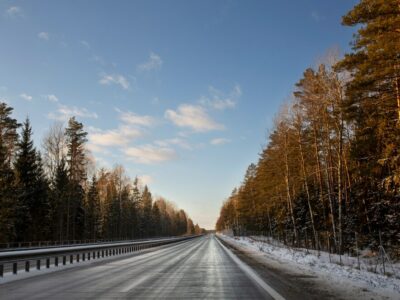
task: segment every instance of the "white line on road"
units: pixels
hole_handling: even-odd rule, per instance
[[[277,292],[262,279],[261,278],[255,271],[253,271],[251,267],[246,264],[241,260],[221,243],[217,237],[216,239],[221,246],[225,251],[239,267],[242,270],[252,279],[260,286],[271,296],[276,300],[284,300],[286,299]]]

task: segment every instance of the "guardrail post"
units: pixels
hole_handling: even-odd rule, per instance
[[[70,255],[70,264],[73,264],[73,255]]]
[[[58,266],[58,257],[55,257],[54,264],[57,268]]]
[[[66,265],[66,256],[64,254],[63,259],[63,265]]]
[[[79,262],[80,260],[80,255],[78,253],[76,256],[76,261]]]
[[[16,276],[17,272],[17,262],[14,262],[13,265],[13,274],[15,274]]]
[[[47,258],[46,261],[46,268],[50,268],[50,258]]]
[[[91,258],[91,252],[88,252],[88,260],[92,259]]]
[[[4,273],[4,267],[2,263],[0,266],[0,277],[3,277]]]
[[[82,256],[82,261],[85,261],[86,257],[86,253],[83,253]]]
[[[25,262],[25,271],[28,272],[30,271],[30,264],[29,260]]]
[[[41,261],[39,258],[36,262],[36,269],[39,270],[40,270],[41,265]]]

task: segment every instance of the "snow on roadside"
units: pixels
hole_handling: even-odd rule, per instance
[[[247,252],[261,255],[266,261],[276,260],[283,263],[290,263],[290,268],[296,267],[298,269],[313,273],[325,281],[330,284],[339,285],[350,290],[352,286],[356,287],[364,292],[371,292],[376,297],[383,299],[400,299],[400,279],[353,268],[349,266],[341,266],[335,263],[330,263],[323,254],[319,257],[312,253],[308,253],[301,251],[294,251],[293,249],[271,245],[270,243],[256,241],[248,237],[234,237],[218,234],[218,236],[227,242]]]

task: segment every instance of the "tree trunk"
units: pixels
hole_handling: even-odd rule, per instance
[[[309,211],[312,227],[315,243],[315,247],[317,247],[318,240],[317,239],[317,235],[314,222],[314,217],[313,208],[312,210],[311,202],[307,179],[307,175],[305,167],[305,163],[301,138],[301,133],[302,132],[298,131],[298,139],[301,162],[301,166],[304,180],[305,191],[306,189],[307,200]]]

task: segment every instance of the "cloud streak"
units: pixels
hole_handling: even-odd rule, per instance
[[[138,129],[126,126],[121,126],[116,129],[107,130],[103,130],[95,128],[92,128],[89,135],[89,139],[90,143],[99,146],[111,147],[118,146],[125,146],[135,139],[142,136],[142,132]]]
[[[30,102],[30,100],[31,102],[33,98],[32,96],[25,93],[21,93],[20,96],[21,98],[25,100]]]
[[[129,81],[123,76],[119,74],[111,74],[113,75],[107,74],[102,74],[100,79],[99,82],[102,85],[111,85],[113,84],[118,85],[122,88],[126,90],[129,89],[130,85]]]
[[[146,115],[141,116],[132,112],[122,112],[121,110],[117,109],[116,110],[120,113],[119,118],[122,122],[123,122],[130,125],[137,125],[146,127],[150,127],[155,125],[156,121],[153,117]]]
[[[59,100],[54,94],[50,94],[46,96],[47,100],[51,102],[59,102]]]
[[[56,112],[52,112],[48,114],[48,118],[51,119],[61,121],[66,121],[70,118],[74,116],[82,118],[90,118],[97,119],[98,115],[94,112],[90,112],[85,108],[81,108],[74,106],[68,106],[60,104],[59,104],[58,108]]]
[[[10,7],[6,10],[6,14],[11,17],[19,17],[17,16],[21,17],[23,16],[22,11],[22,9],[20,7],[16,6],[12,6]]]
[[[196,105],[185,104],[181,104],[176,111],[170,109],[165,112],[165,118],[169,120],[174,124],[179,127],[187,127],[197,132],[203,132],[217,130],[222,130],[225,128],[224,125],[218,123],[211,118],[203,107]]]
[[[43,40],[48,41],[49,39],[49,33],[47,32],[42,32],[38,33],[38,38]]]
[[[242,93],[241,89],[239,85],[235,85],[231,92],[226,94],[212,86],[209,87],[209,95],[201,97],[199,102],[203,105],[208,106],[214,109],[218,110],[222,110],[235,108],[237,101],[241,97]]]
[[[138,163],[145,164],[152,164],[164,162],[176,159],[177,155],[175,151],[172,148],[164,147],[159,148],[149,144],[136,147],[130,147],[124,150],[124,154],[130,159]]]
[[[222,145],[226,144],[231,142],[232,141],[226,138],[215,138],[210,141],[210,144],[215,146]]]
[[[170,138],[172,139],[157,140],[153,143],[155,144],[162,147],[166,147],[171,145],[175,145],[187,150],[191,150],[193,149],[191,145],[185,140],[181,138]]]
[[[138,65],[137,69],[140,71],[149,71],[161,69],[163,62],[160,56],[153,52],[151,52],[147,61],[139,65]]]

